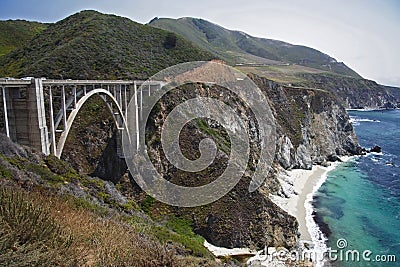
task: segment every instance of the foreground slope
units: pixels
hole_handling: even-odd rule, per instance
[[[115,185],[97,178],[79,174],[65,162],[52,156],[46,156],[11,142],[4,134],[0,135],[0,266],[161,266],[223,266],[215,261],[214,257],[202,246],[202,240],[191,231],[181,233],[175,229],[175,224],[167,225],[155,222],[140,210],[139,206],[130,198],[121,194],[121,184]]]
[[[144,79],[164,68],[182,62],[200,60],[209,60],[213,58],[211,54],[201,50],[181,37],[165,31],[131,21],[131,20],[113,15],[107,15],[94,11],[82,11],[51,25],[22,48],[6,56],[0,60],[0,76],[9,76],[16,77],[29,76],[54,78],[89,79],[113,79],[117,78]]]
[[[158,18],[152,20],[149,25],[174,32],[191,41],[201,47],[217,55],[232,64],[246,64],[255,63],[262,64],[281,65],[287,63],[310,67],[321,70],[354,77],[360,77],[356,72],[348,67],[343,62],[338,62],[333,58],[317,50],[305,46],[295,45],[276,40],[254,37],[242,32],[229,30],[205,20],[187,17],[178,19]]]

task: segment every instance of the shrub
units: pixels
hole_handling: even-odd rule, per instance
[[[12,176],[11,170],[10,172],[1,162],[0,164],[0,178],[4,177],[5,178],[10,179]]]
[[[65,257],[71,254],[71,249],[72,239],[70,235],[62,231],[60,227],[50,215],[48,210],[44,208],[35,206],[34,204],[26,199],[22,193],[3,188],[0,191],[0,266],[53,266],[62,264],[66,266],[71,266],[76,264],[80,261],[73,257]]]
[[[177,36],[174,33],[170,32],[168,33],[167,33],[164,43],[164,47],[167,49],[171,49],[176,47],[177,40]]]
[[[152,197],[153,196],[147,195],[141,203],[141,207],[143,211],[147,213],[150,212],[151,208],[153,207],[156,202],[156,200]]]
[[[130,225],[122,221],[119,216],[110,214],[106,217],[101,217],[87,209],[86,205],[77,205],[75,197],[69,196],[60,197],[44,191],[35,191],[27,193],[13,192],[9,189],[0,188],[0,266],[135,266],[140,267],[177,266],[173,247],[168,247],[160,242],[154,237],[141,233],[134,224]]]

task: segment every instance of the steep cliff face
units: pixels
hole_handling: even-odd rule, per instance
[[[282,86],[269,80],[252,75],[252,78],[268,97],[276,119],[278,123],[277,131],[278,135],[276,150],[276,160],[284,169],[295,168],[311,169],[312,164],[320,164],[331,159],[335,156],[360,154],[361,150],[355,132],[349,120],[349,116],[343,107],[330,92],[321,90],[303,89]]]
[[[267,188],[250,193],[248,187],[253,173],[259,157],[259,143],[258,134],[250,135],[250,157],[247,170],[244,176],[236,186],[227,194],[219,200],[208,205],[194,208],[175,208],[159,204],[152,211],[167,210],[191,221],[195,232],[203,236],[208,241],[215,245],[226,247],[245,247],[262,248],[266,245],[294,248],[297,243],[297,220],[282,210],[269,199],[266,192]],[[200,186],[209,183],[217,178],[224,172],[229,158],[230,148],[230,141],[227,137],[226,132],[216,121],[205,119],[193,120],[185,126],[180,134],[180,149],[185,156],[191,159],[196,159],[199,155],[198,146],[200,141],[207,137],[213,139],[219,150],[212,164],[203,171],[193,173],[181,171],[169,163],[161,147],[160,140],[162,126],[166,117],[175,106],[184,101],[198,96],[216,98],[224,102],[237,112],[244,122],[248,129],[256,123],[249,109],[230,92],[222,87],[200,84],[182,86],[163,97],[159,104],[158,113],[154,112],[147,125],[147,136],[148,152],[159,173],[163,174],[164,178],[175,184],[186,186]],[[236,121],[232,121],[227,125],[234,125]],[[274,179],[272,172],[270,179]]]

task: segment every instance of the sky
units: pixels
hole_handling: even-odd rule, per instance
[[[46,22],[55,22],[81,10],[92,9],[105,13],[110,13],[126,17],[141,23],[146,23],[155,17],[168,17],[173,18],[188,17],[203,18],[228,29],[243,31],[253,36],[280,40],[295,44],[305,45],[319,50],[343,62],[364,77],[386,85],[400,86],[400,1],[396,0],[289,0],[203,0],[199,1],[181,0],[80,0],[0,0],[0,20],[11,19],[22,19]]]

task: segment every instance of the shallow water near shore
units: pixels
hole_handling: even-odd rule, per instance
[[[360,254],[360,262],[343,259],[326,265],[339,266],[399,266],[400,262],[400,110],[391,110],[389,111],[349,111],[354,126],[360,142],[363,147],[369,148],[377,144],[382,147],[383,153],[371,153],[366,156],[358,157],[340,165],[328,174],[327,179],[314,196],[313,205],[316,212],[320,228],[328,237],[327,246],[339,251],[357,250]],[[378,262],[377,255],[395,255],[396,262]],[[369,250],[373,253],[367,257],[370,261],[363,260],[362,254],[365,250]],[[347,243],[341,243],[338,249],[337,242],[343,238]]]

